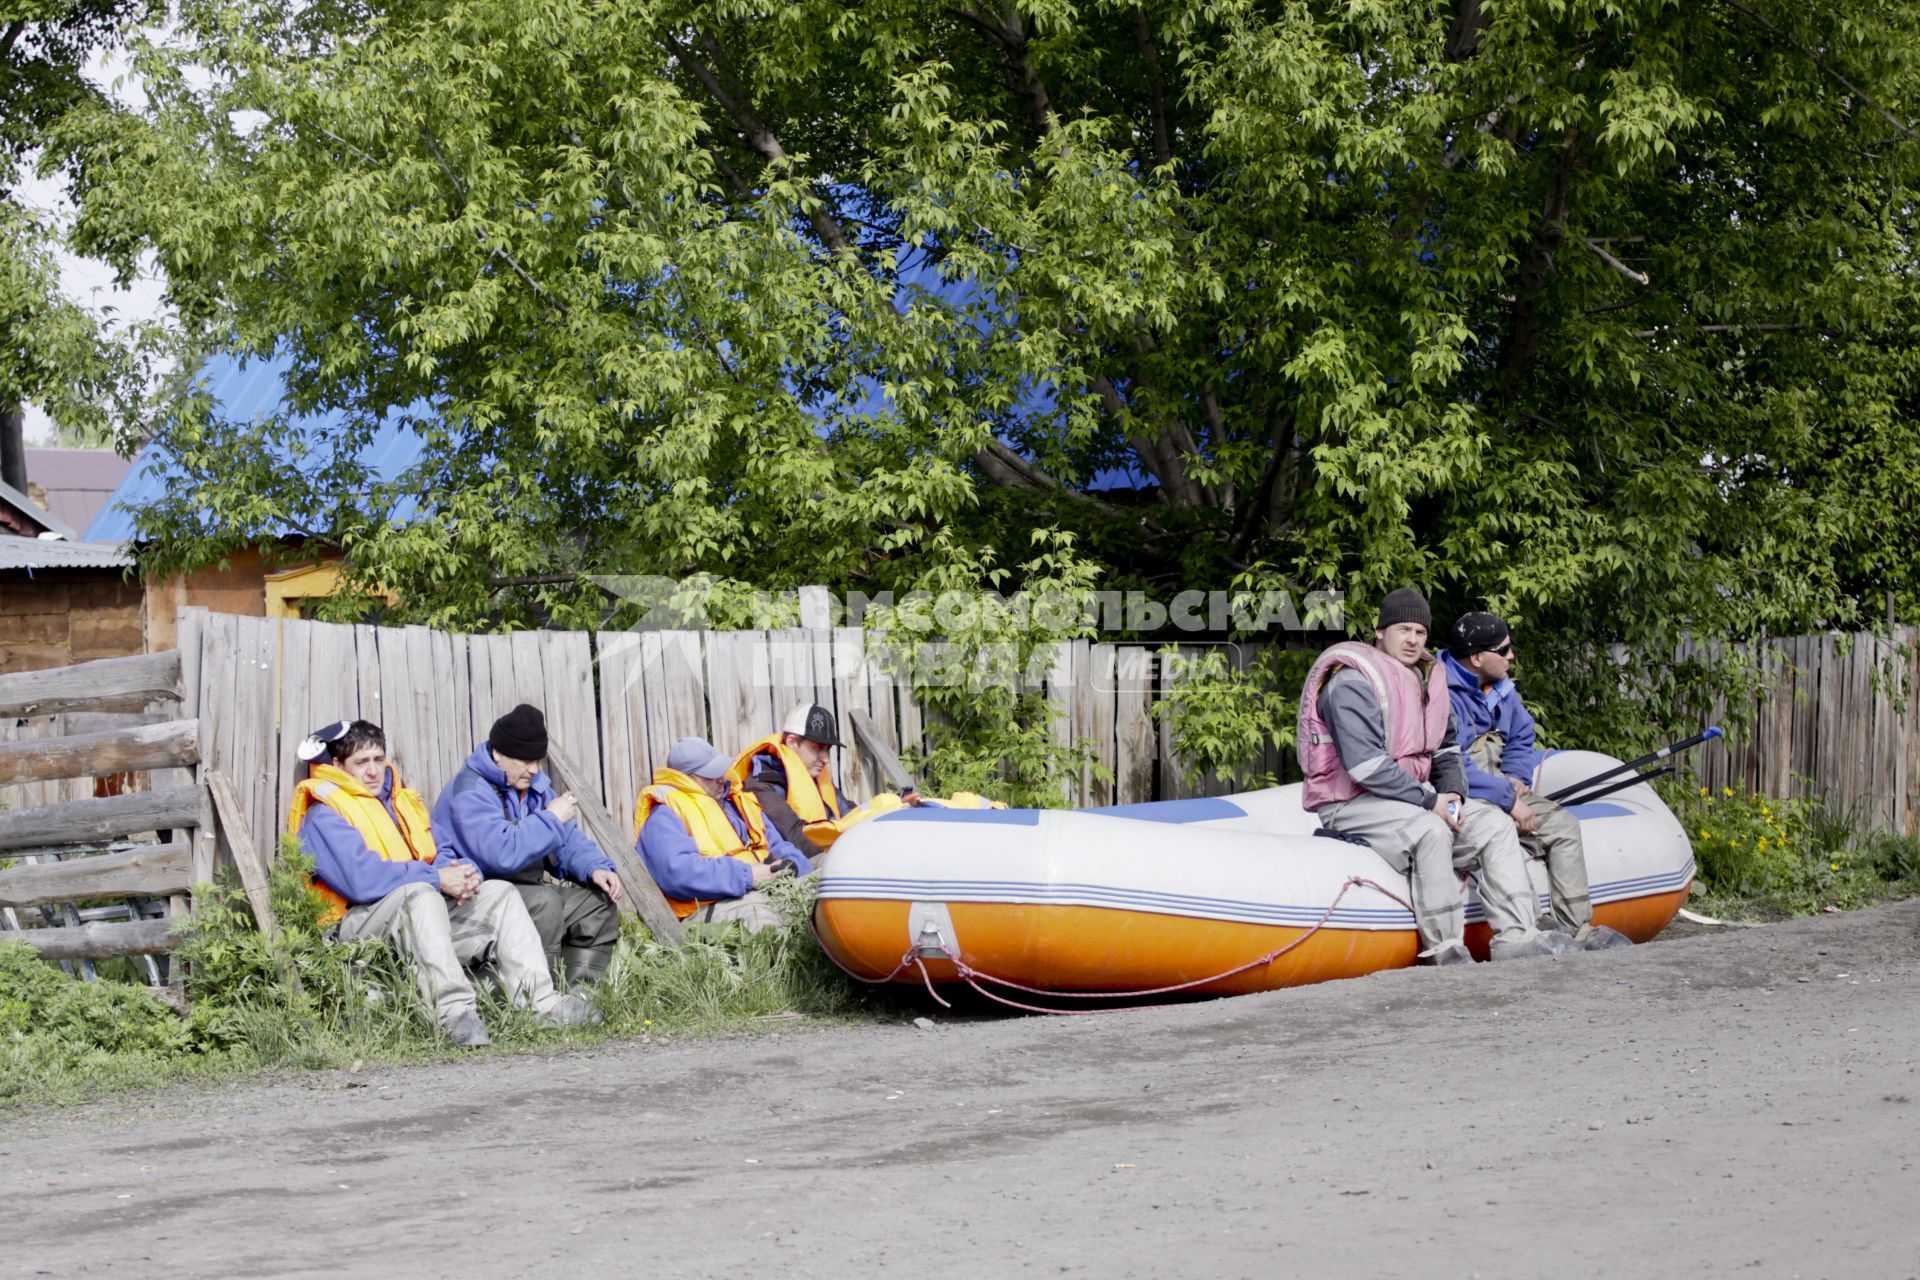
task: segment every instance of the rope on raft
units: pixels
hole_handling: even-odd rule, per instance
[[[1319,918],[1297,938],[1246,963],[1206,977],[1146,990],[1118,992],[1063,992],[1034,987],[976,970],[942,942],[936,954],[953,965],[958,977],[980,995],[999,1004],[1025,1012],[1064,1016],[1078,1016],[1135,1011],[1152,1007],[1146,1004],[1094,1008],[1058,1009],[1029,1004],[999,994],[981,985],[985,983],[1028,994],[1078,1000],[1105,1000],[1166,995],[1203,987],[1269,964],[1298,947],[1323,928],[1348,892],[1358,886],[1370,887],[1413,913],[1412,903],[1372,879],[1351,876]],[[916,969],[929,995],[944,1009],[953,1007],[935,989],[923,960],[929,948],[916,943],[888,975],[871,979],[846,970],[855,980],[869,985],[888,984],[910,968]],[[833,952],[822,946],[831,959]]]

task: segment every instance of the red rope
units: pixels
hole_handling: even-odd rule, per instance
[[[980,984],[986,983],[1029,994],[1069,999],[1098,1000],[1147,997],[1170,994],[1205,986],[1269,964],[1298,947],[1323,928],[1347,893],[1357,885],[1371,888],[1412,912],[1412,903],[1377,882],[1364,877],[1351,877],[1317,920],[1300,937],[1253,960],[1220,973],[1189,981],[1140,991],[1114,992],[1063,992],[1034,987],[976,970],[944,944],[939,951],[953,965],[959,978],[980,995],[999,1004],[1025,1012],[1064,1016],[1077,1016],[1135,1011],[1154,1006],[1134,1005],[1076,1009],[1058,1009],[1029,1004],[1003,996]],[[923,949],[916,944],[890,973],[880,978],[865,978],[834,959],[835,963],[856,980],[872,986],[889,983],[913,965],[931,997],[944,1008],[953,1007],[936,992],[923,960]],[[832,959],[832,950],[822,947]]]

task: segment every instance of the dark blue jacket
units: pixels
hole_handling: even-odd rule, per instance
[[[1530,781],[1545,753],[1536,747],[1536,724],[1524,705],[1512,680],[1505,678],[1483,693],[1478,675],[1443,650],[1441,657],[1446,667],[1457,737],[1465,767],[1470,797],[1492,803],[1504,811],[1511,810],[1517,794],[1508,777],[1518,777]],[[1500,763],[1501,775],[1490,775],[1475,763],[1470,752],[1471,745],[1487,732],[1500,732],[1505,740]]]
[[[483,741],[440,794],[432,812],[432,826],[441,845],[472,861],[487,877],[504,878],[541,865],[555,875],[587,885],[594,870],[615,871],[614,865],[575,823],[563,823],[546,810],[556,795],[546,774],[536,772],[525,795],[508,785],[505,775],[494,762],[489,747]]]

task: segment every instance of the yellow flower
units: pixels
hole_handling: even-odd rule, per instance
[[[1703,785],[1700,789],[1699,794],[1704,797],[1709,795],[1709,788]]]
[[[1701,829],[1700,834],[1700,838],[1704,840],[1710,840],[1713,838],[1711,832],[1705,829]]]
[[[1838,871],[1838,866],[1837,862],[1829,862],[1830,870]]]
[[[1723,795],[1728,798],[1734,797],[1734,790],[1730,787],[1723,787]]]
[[[1767,837],[1762,837],[1758,840],[1757,847],[1757,851],[1762,852],[1766,851],[1769,843]]]

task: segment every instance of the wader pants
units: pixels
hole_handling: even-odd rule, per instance
[[[351,906],[336,928],[339,939],[384,938],[397,947],[413,967],[422,994],[434,1008],[441,1027],[448,1028],[464,1014],[477,1013],[475,992],[465,968],[490,964],[510,1000],[544,1016],[561,1000],[554,988],[539,937],[513,884],[488,879],[468,901],[456,906],[432,884],[408,883],[374,903]]]
[[[771,900],[762,892],[754,890],[738,898],[721,900],[704,904],[682,922],[687,925],[738,923],[749,933],[783,927],[784,919]]]
[[[549,877],[542,883],[514,883],[548,955],[558,954],[557,972],[562,972],[571,986],[596,982],[608,968],[619,933],[619,917],[615,905],[598,887]]]
[[[1492,806],[1470,799],[1463,802],[1463,829],[1455,834],[1441,817],[1410,803],[1364,794],[1318,809],[1316,817],[1330,830],[1362,837],[1394,870],[1409,876],[1417,929],[1423,953],[1464,938],[1464,906],[1459,871],[1474,874],[1496,943],[1511,944],[1536,933],[1533,894],[1513,821]]]
[[[1536,833],[1519,835],[1521,847],[1531,857],[1545,862],[1548,874],[1552,916],[1576,937],[1591,923],[1593,912],[1579,820],[1559,804],[1531,790],[1522,798],[1540,819]],[[1500,733],[1487,733],[1478,738],[1467,751],[1470,757],[1482,770],[1500,777],[1499,761],[1505,741]]]

